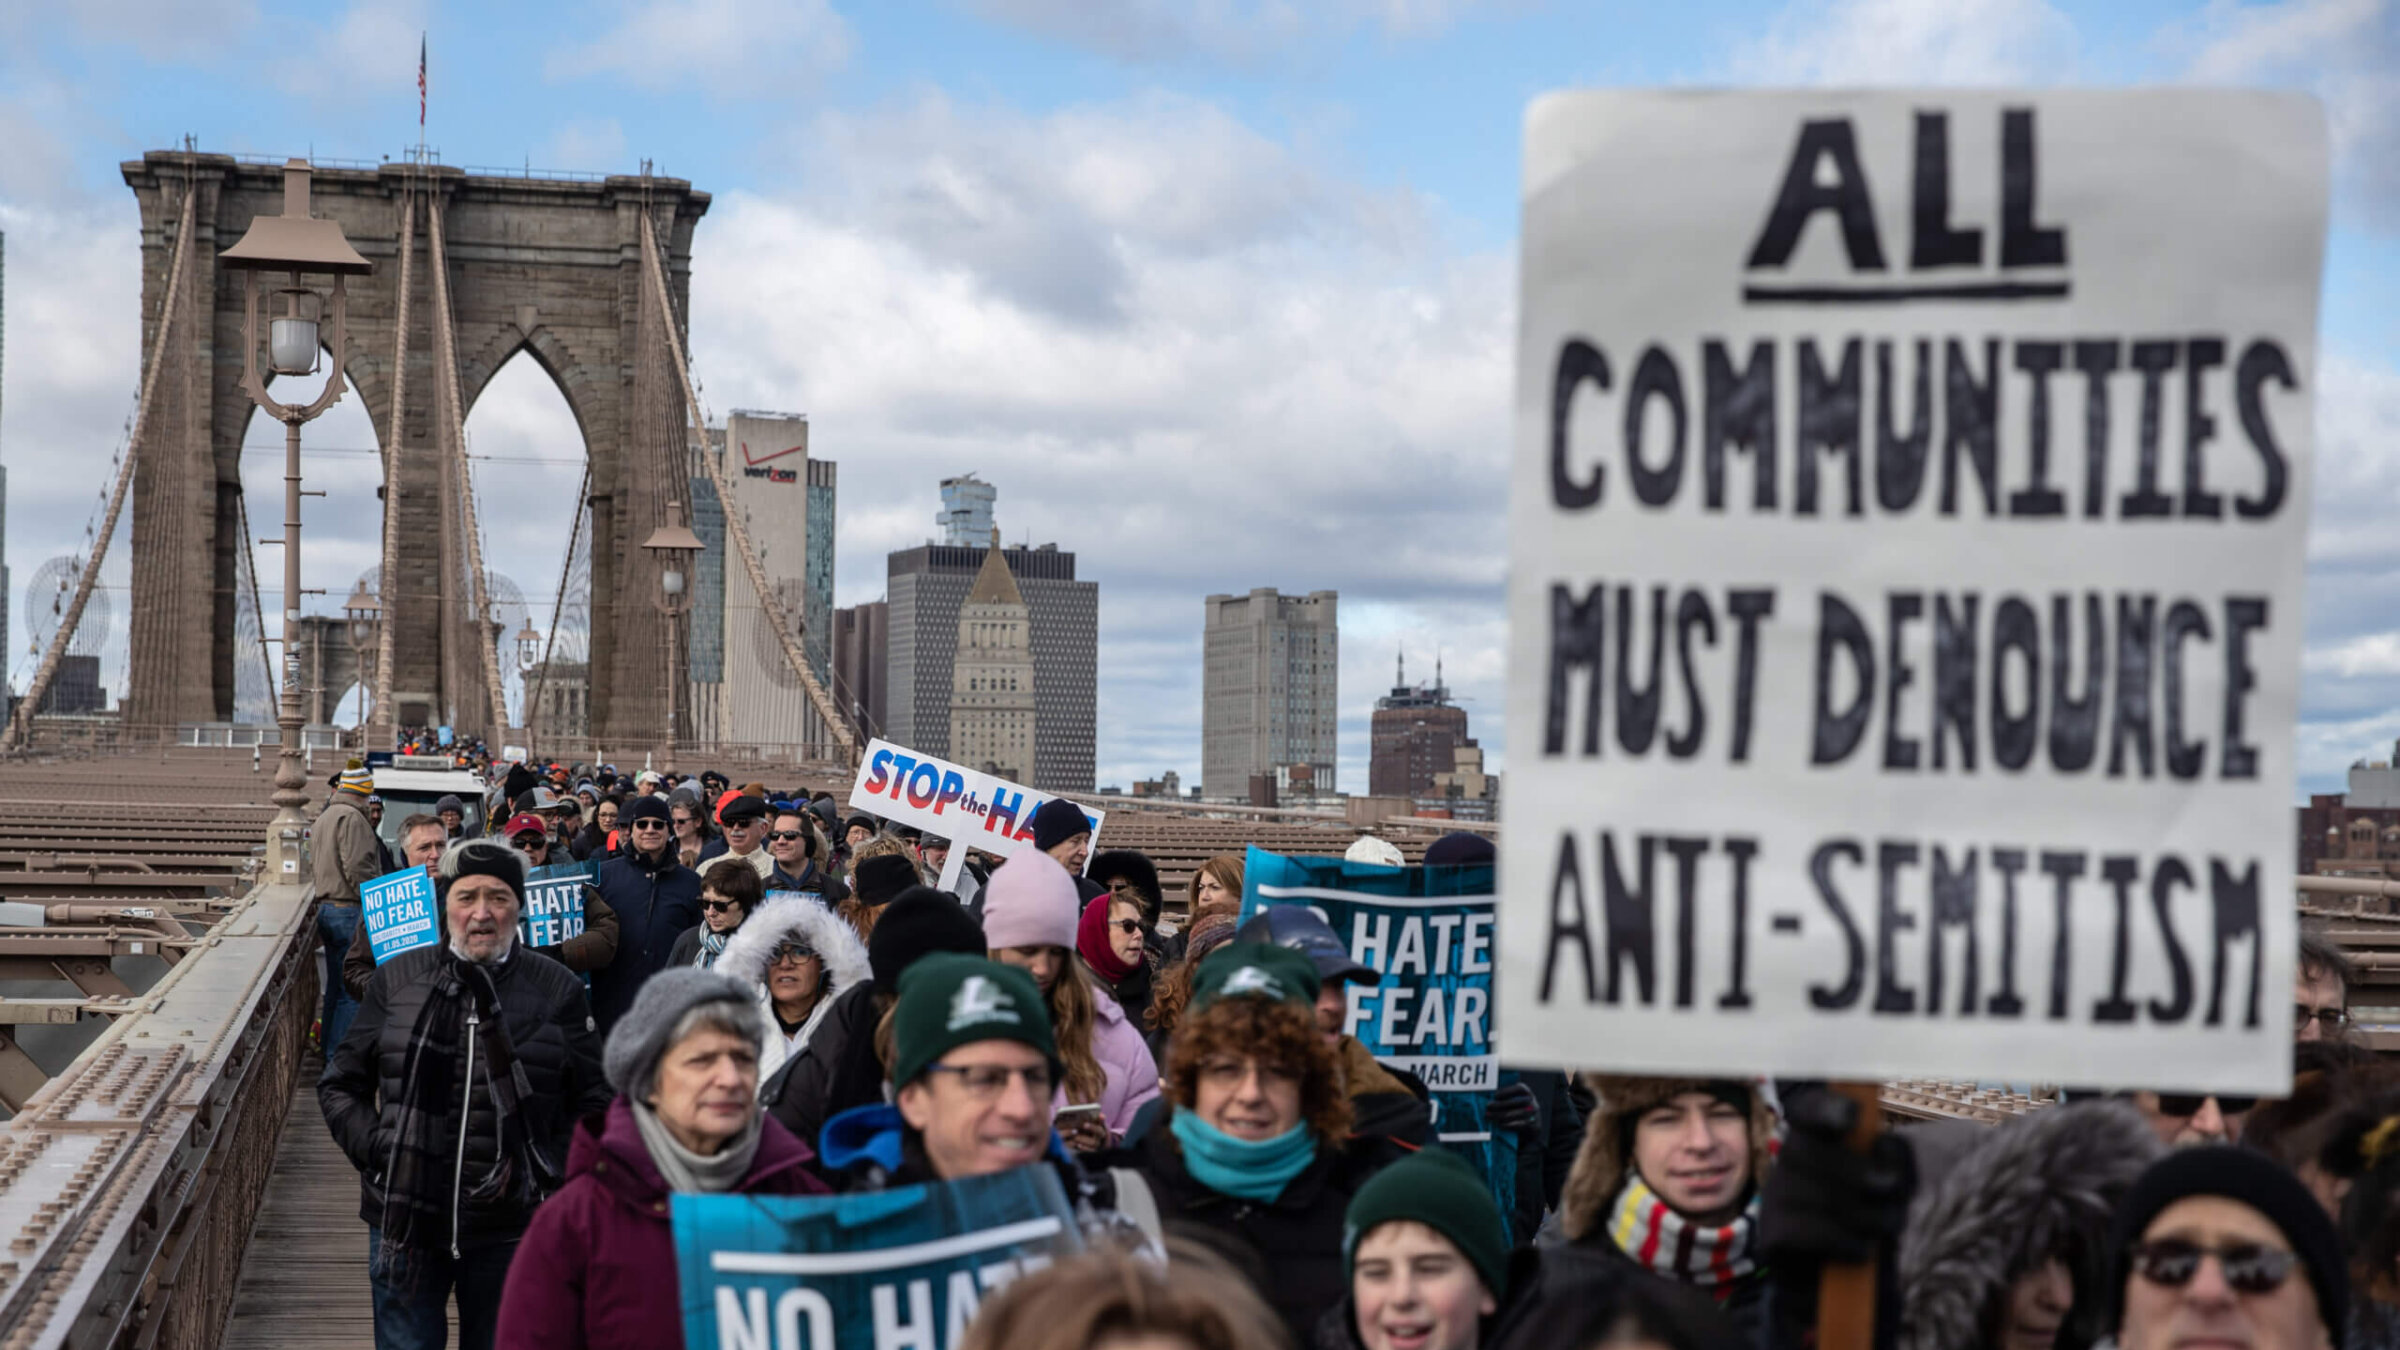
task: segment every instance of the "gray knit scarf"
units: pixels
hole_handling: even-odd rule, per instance
[[[748,1174],[761,1139],[761,1117],[754,1114],[744,1131],[729,1141],[713,1156],[700,1156],[681,1145],[648,1105],[635,1101],[629,1103],[645,1148],[672,1192],[703,1193],[731,1193]]]

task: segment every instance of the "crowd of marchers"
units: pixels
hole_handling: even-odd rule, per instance
[[[1242,859],[1210,858],[1171,907],[1152,862],[1137,851],[1093,852],[1088,818],[1062,799],[1033,816],[1033,851],[965,860],[955,892],[934,889],[951,844],[754,782],[521,764],[508,769],[490,835],[468,836],[463,802],[398,822],[391,858],[366,770],[343,771],[310,841],[325,966],[320,1099],[329,1131],[359,1172],[377,1345],[385,1350],[444,1345],[452,1304],[464,1346],[653,1348],[683,1343],[669,1195],[842,1193],[1053,1168],[1081,1223],[1087,1252],[1021,1278],[981,1305],[966,1344],[996,1350],[1471,1350],[1486,1347],[1811,1347],[1826,1267],[1874,1267],[1873,1343],[1912,1350],[2400,1349],[2400,1081],[2351,1034],[2343,953],[2304,933],[2295,992],[2296,1074],[2280,1099],[2077,1092],[2009,1123],[1908,1125],[1853,1150],[1854,1102],[1816,1082],[1509,1072],[1486,1117],[1517,1141],[1514,1188],[1494,1187],[1434,1137],[1428,1090],[1344,1032],[1347,983],[1378,981],[1308,909],[1278,906],[1241,919]],[[358,919],[362,883],[413,866],[433,874],[440,940],[375,962]],[[580,934],[531,949],[518,936],[528,872],[567,860],[597,861]],[[1424,866],[1489,864],[1489,841],[1455,833],[1429,847]],[[1400,850],[1370,835],[1350,845],[1352,860],[1398,866]]]

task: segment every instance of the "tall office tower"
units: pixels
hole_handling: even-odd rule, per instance
[[[1372,716],[1369,791],[1371,795],[1415,797],[1433,793],[1435,774],[1453,772],[1457,748],[1477,745],[1468,733],[1468,714],[1450,701],[1450,692],[1441,679],[1439,660],[1433,684],[1409,686],[1402,658],[1396,666],[1396,683],[1389,694],[1378,699]]]
[[[812,670],[821,681],[831,675],[832,524],[836,505],[835,465],[809,458],[809,429],[806,415],[736,410],[709,440],[731,487],[731,501],[718,503],[703,471],[692,477],[692,527],[704,544],[694,575],[690,615],[693,727],[684,734],[697,740],[803,746],[821,751],[829,737],[769,623],[747,568],[733,557],[725,512],[738,510],[783,614],[796,631]]]
[[[887,735],[886,667],[889,641],[889,606],[883,600],[835,610],[833,625],[834,670],[831,685],[833,695],[866,736]]]
[[[998,550],[1028,609],[1034,686],[1035,748],[1031,785],[1051,793],[1089,792],[1093,787],[1095,762],[1097,585],[1075,579],[1075,555],[1048,543],[1037,547],[1004,547]],[[960,611],[991,549],[988,534],[972,547],[933,543],[894,552],[887,557],[888,659],[886,667],[887,739],[923,753],[953,758],[950,714]]]
[[[959,612],[953,669],[950,720],[951,758],[964,765],[1017,782],[1030,781],[1035,763],[1036,720],[1030,610],[1004,560],[998,530],[992,531],[990,546]]]
[[[943,508],[935,520],[941,530],[940,543],[981,549],[993,528],[993,511],[997,488],[971,474],[941,480]]]
[[[1317,793],[1336,791],[1338,660],[1337,592],[1320,590],[1304,596],[1285,596],[1263,587],[1244,597],[1213,595],[1205,599],[1202,791],[1214,798],[1244,797],[1252,775],[1272,775],[1280,767],[1309,764]]]

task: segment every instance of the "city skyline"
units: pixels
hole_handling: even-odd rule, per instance
[[[1503,471],[1509,444],[1520,119],[1534,93],[1577,85],[2251,83],[2318,90],[2335,131],[2335,198],[2322,323],[2318,496],[2297,797],[2400,729],[2400,627],[2379,580],[2400,558],[2379,517],[2400,486],[2400,105],[2391,3],[2116,4],[1715,3],[1636,12],[1566,5],[1277,6],[1099,3],[1081,28],[1032,3],[605,3],[587,12],[404,0],[309,6],[262,0],[156,6],[18,11],[0,21],[0,120],[18,149],[0,169],[0,221],[9,243],[5,448],[14,575],[76,551],[139,374],[136,225],[117,163],[193,135],[204,150],[375,161],[417,141],[417,41],[431,50],[426,140],[450,163],[632,173],[646,159],[718,198],[693,243],[692,356],[712,405],[807,409],[827,457],[844,462],[836,606],[879,596],[885,555],[928,535],[939,480],[971,470],[1000,486],[1007,538],[1060,540],[1102,586],[1096,776],[1123,783],[1201,762],[1198,598],[1267,584],[1343,594],[1341,782],[1365,782],[1369,717],[1395,641],[1447,652],[1447,675],[1498,769],[1508,762],[1499,704]],[[515,580],[538,617],[558,574],[583,454],[573,417],[539,365],[506,365],[467,418],[482,497],[524,504],[519,528],[491,531],[489,566]],[[373,561],[374,432],[354,396],[311,426],[305,576],[329,609]],[[254,418],[242,463],[255,525],[280,490],[275,428]],[[21,594],[7,645],[24,662]]]

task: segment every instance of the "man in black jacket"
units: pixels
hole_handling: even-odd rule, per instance
[[[601,897],[618,918],[618,942],[614,957],[606,968],[592,971],[592,1006],[602,1037],[630,1005],[642,982],[666,964],[678,935],[701,922],[699,873],[681,863],[675,848],[667,803],[655,797],[642,797],[629,804],[622,818],[627,842],[620,854],[602,863],[596,884]]]
[[[536,1207],[559,1182],[575,1119],[611,1100],[590,1011],[580,982],[561,965],[517,944],[524,874],[519,855],[494,841],[471,840],[452,845],[436,868],[443,942],[402,953],[377,969],[349,1034],[333,1051],[317,1089],[330,1132],[361,1175],[361,1217],[369,1225],[369,1266],[378,1346],[435,1345],[445,1338],[446,1306],[456,1294],[461,1346],[474,1350],[491,1346],[506,1269]]]

